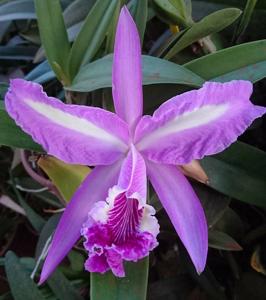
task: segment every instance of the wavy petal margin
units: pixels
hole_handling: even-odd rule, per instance
[[[207,82],[201,89],[188,92],[177,96],[169,100],[160,106],[155,112],[153,116],[144,116],[136,127],[136,147],[144,156],[153,161],[168,164],[186,164],[190,162],[194,159],[200,159],[206,155],[211,155],[222,151],[235,141],[239,135],[243,133],[252,122],[266,112],[266,108],[253,105],[249,99],[252,92],[252,84],[247,81],[233,81],[226,83]]]
[[[30,82],[20,79],[16,79],[11,81],[10,87],[6,95],[5,100],[6,109],[9,114],[22,129],[33,137],[36,142],[41,144],[48,153],[55,156],[64,161],[70,163],[89,165],[104,165],[111,164],[120,158],[127,149],[128,133],[128,129],[127,124],[114,114],[99,108],[89,107],[77,105],[67,105],[57,99],[52,97],[48,97],[39,84]]]

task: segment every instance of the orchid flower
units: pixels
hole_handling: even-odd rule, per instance
[[[68,163],[96,166],[77,190],[64,212],[56,229],[42,270],[40,282],[44,282],[66,255],[82,234],[84,238],[84,246],[88,253],[85,269],[89,271],[104,273],[110,269],[117,276],[125,276],[123,261],[136,261],[148,255],[158,244],[157,239],[159,228],[153,207],[147,204],[147,176],[152,184],[176,231],[185,246],[198,273],[202,272],[206,263],[208,244],[206,219],[200,203],[194,191],[178,166],[190,163],[193,160],[222,151],[237,139],[254,120],[265,113],[266,109],[252,104],[249,100],[252,92],[252,84],[247,81],[233,81],[226,83],[206,82],[202,88],[178,95],[162,104],[151,116],[142,116],[143,108],[141,55],[140,42],[136,26],[128,10],[125,6],[121,11],[117,27],[115,43],[112,79],[114,104],[116,114],[99,108],[75,105],[68,105],[55,98],[47,96],[38,84],[19,79],[12,80],[5,99],[6,109],[15,122],[49,153]]]

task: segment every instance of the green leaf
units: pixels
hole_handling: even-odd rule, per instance
[[[23,19],[29,20],[27,19],[36,19],[35,9],[34,8],[34,4],[32,0],[18,0],[16,1],[8,2],[0,6],[0,21],[2,21]]]
[[[73,44],[70,54],[68,63],[68,67],[69,73],[71,78],[74,78],[78,71],[81,66],[91,61],[91,60],[98,50],[104,39],[106,35],[109,25],[112,21],[113,15],[119,2],[120,1],[106,0],[98,0],[92,8],[89,13],[85,20],[82,28]]]
[[[208,232],[208,236],[209,240],[208,243],[211,248],[219,249],[220,250],[236,251],[240,251],[243,249],[242,248],[232,237],[225,233],[217,230],[211,230]]]
[[[23,208],[29,221],[33,227],[37,232],[41,232],[41,231],[45,224],[45,220],[31,208],[23,198],[19,191],[17,189],[15,185],[15,182],[11,174],[11,179],[13,187],[13,189],[18,200],[20,204]]]
[[[54,157],[49,156],[47,157],[42,157],[38,160],[38,164],[44,171],[52,181],[66,201],[69,202],[77,188],[89,173],[91,169],[85,166],[71,164],[67,164],[60,160]]]
[[[254,82],[259,79],[260,79],[266,75],[265,63],[266,57],[266,39],[253,42],[247,43],[224,49],[197,59],[185,64],[185,67],[207,80],[220,81],[227,81],[233,78],[236,79],[246,79]],[[256,64],[261,63],[257,71]]]
[[[71,284],[69,280],[63,275],[63,273],[58,270],[56,270],[53,274],[48,280],[47,282],[50,287],[56,296],[58,300],[82,300],[83,298]]]
[[[53,233],[61,217],[61,214],[55,214],[48,219],[44,225],[40,233],[39,237],[35,251],[35,256],[36,260],[39,258],[45,245],[47,241]]]
[[[200,21],[194,24],[185,32],[171,49],[167,53],[164,58],[166,59],[170,59],[183,49],[202,38],[203,38],[209,35],[220,31],[235,21],[241,14],[241,10],[234,8],[226,8],[228,9],[223,9],[215,12],[207,16]]]
[[[37,300],[35,299],[42,300],[46,300],[38,289],[36,284],[32,280],[19,261],[15,254],[11,251],[8,251],[5,257],[5,269],[12,294],[15,300]]]
[[[204,209],[205,214],[209,228],[211,228],[218,222],[225,212],[228,207],[230,203],[230,199],[226,196],[212,189],[205,185],[193,182],[192,183],[193,189],[194,189],[199,198]]]
[[[91,300],[100,300],[107,299],[108,294],[108,300],[146,300],[146,293],[148,277],[148,272],[149,258],[147,257],[135,263],[129,262],[125,263],[126,274],[126,278],[119,278],[113,275],[110,271],[104,275],[96,273],[91,273]]]
[[[191,12],[190,7],[185,5],[184,1],[180,0],[170,1],[172,0],[154,0],[155,8],[160,18],[162,18],[167,24],[181,25],[185,27],[190,26],[193,22],[191,18]]]
[[[234,38],[235,41],[237,41],[245,31],[249,23],[254,10],[257,2],[257,0],[247,0],[245,8],[242,16],[238,26],[237,27],[235,31]]]
[[[184,84],[190,86],[199,87],[205,82],[202,78],[187,70],[186,68],[165,60],[150,56],[142,55],[143,69],[143,85],[166,83]],[[101,88],[112,86],[112,56],[108,55],[92,63],[86,65],[82,68],[73,81],[72,85],[65,88],[69,90],[86,92]]]
[[[266,77],[266,60],[261,62],[260,62],[240,68],[234,71],[227,73],[224,75],[213,78],[212,81],[223,82],[227,82],[233,80],[241,79],[244,80],[248,80],[254,83]]]
[[[26,149],[36,151],[43,151],[41,146],[33,141],[31,137],[20,129],[15,123],[9,116],[5,110],[3,101],[0,101],[0,145],[4,145],[6,146]]]
[[[66,26],[68,28],[84,20],[96,1],[94,0],[76,0],[72,2],[71,3],[66,9],[65,9],[63,14]]]
[[[38,24],[42,43],[46,53],[47,58],[53,70],[56,74],[59,80],[63,81],[64,84],[68,84],[69,80],[67,70],[67,62],[69,55],[70,50],[70,46],[60,4],[60,0],[35,0],[35,7],[38,20]]]
[[[266,207],[266,187],[265,183],[266,179],[266,153],[256,148],[241,142],[236,142],[229,147],[228,149],[217,155],[207,157],[201,160],[201,164],[208,176],[210,181],[210,186],[224,194],[244,202],[254,205]]]
[[[140,37],[141,43],[143,42],[144,35],[146,27],[146,25],[148,14],[148,0],[143,0],[141,1],[135,0],[132,6],[130,11],[134,19],[137,26]]]

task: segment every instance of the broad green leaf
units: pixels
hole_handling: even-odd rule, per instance
[[[37,286],[32,280],[27,272],[23,267],[16,256],[12,251],[8,251],[5,257],[5,269],[7,276],[8,280],[14,300],[46,300],[42,294],[39,290]]]
[[[91,61],[91,60],[98,50],[104,39],[108,30],[109,25],[112,19],[116,8],[120,1],[106,0],[98,0],[92,8],[89,13],[85,20],[82,28],[73,44],[71,49],[68,63],[68,67],[69,73],[71,78],[74,78],[81,66]]]
[[[66,201],[70,201],[73,195],[77,188],[89,173],[91,169],[85,166],[71,164],[67,164],[60,160],[54,157],[46,156],[48,157],[42,157],[38,160],[38,164],[45,172],[57,188]]]
[[[168,52],[165,56],[165,59],[170,59],[183,49],[202,38],[214,33],[218,32],[225,28],[235,21],[241,14],[241,10],[234,8],[226,8],[228,9],[223,9],[215,12],[207,16],[200,21],[192,25],[180,38],[176,43]]]
[[[143,85],[166,83],[184,84],[190,86],[199,87],[203,84],[204,80],[200,77],[183,67],[168,61],[154,57],[142,55],[143,71]],[[112,56],[108,55],[92,63],[86,65],[82,68],[73,81],[72,85],[65,88],[70,90],[86,92],[105,87],[112,87]]]
[[[36,16],[34,6],[34,2],[31,0],[16,0],[18,1],[14,1],[8,2],[0,6],[0,21],[13,20],[24,19],[28,20],[29,19],[36,19]]]
[[[41,146],[33,141],[31,137],[20,129],[15,123],[9,116],[5,110],[3,101],[0,101],[0,145],[4,145],[6,146],[26,149],[36,151],[43,151]]]
[[[232,237],[225,233],[220,231],[215,230],[211,230],[208,232],[208,236],[209,240],[208,242],[210,247],[213,248],[221,250],[236,251],[240,251],[243,249],[242,248]]]
[[[56,270],[48,280],[47,282],[49,286],[52,290],[56,296],[58,300],[82,300],[83,298],[71,284],[69,280],[65,277],[61,271],[57,270]]]
[[[246,29],[249,23],[257,2],[257,0],[247,0],[245,8],[243,12],[243,14],[239,23],[235,31],[234,38],[235,41],[237,41],[244,32]]]
[[[137,26],[140,37],[141,43],[143,42],[144,35],[146,27],[146,25],[148,14],[148,0],[144,0],[140,1],[136,0],[132,3],[131,9],[130,11],[134,19]]]
[[[201,160],[201,164],[208,176],[210,181],[210,186],[224,194],[244,202],[254,205],[266,207],[266,153],[256,148],[241,142],[236,142],[229,147],[228,149],[217,155],[207,157]]]
[[[167,0],[154,0],[155,8],[160,18],[162,18],[167,24],[181,25],[185,27],[190,26],[193,22],[191,18],[190,8],[185,5],[184,1],[180,0],[173,0],[175,1]]]
[[[148,277],[148,272],[149,258],[147,257],[135,263],[131,262],[128,262],[125,264],[126,276],[125,278],[119,278],[113,275],[110,271],[104,275],[96,273],[91,273],[91,300],[101,300],[105,299],[112,300],[146,300],[146,293]]]
[[[261,62],[260,62],[250,65],[244,67],[231,72],[227,73],[224,75],[213,78],[212,81],[223,82],[227,82],[233,80],[241,79],[244,80],[248,80],[254,83],[266,77],[266,60]]]
[[[42,43],[49,63],[56,74],[59,80],[63,81],[64,84],[68,84],[69,80],[67,70],[67,62],[69,55],[70,49],[70,45],[68,40],[67,33],[65,25],[60,4],[60,0],[35,0],[35,7],[38,20],[38,24]]]
[[[197,74],[207,80],[220,81],[226,81],[232,79],[246,79],[254,82],[259,79],[266,76],[266,71],[264,62],[266,61],[266,39],[253,42],[247,43],[224,49],[192,61],[184,65],[186,68]],[[256,67],[258,63],[261,63],[257,69]]]

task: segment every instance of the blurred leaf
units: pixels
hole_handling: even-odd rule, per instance
[[[150,300],[172,300],[181,299],[190,299],[189,294],[192,290],[194,286],[193,282],[189,277],[188,275],[180,275],[173,278],[167,278],[158,280],[149,284],[148,289],[148,295],[147,299]]]
[[[246,224],[243,222],[241,218],[232,208],[228,207],[225,211],[221,218],[217,221],[214,227],[214,229],[225,233],[238,240],[242,240],[244,236],[245,232],[245,228]]]
[[[239,39],[246,29],[249,23],[254,10],[257,2],[257,0],[246,0],[246,5],[239,23],[235,31],[233,40],[236,41]]]
[[[47,282],[50,287],[58,299],[59,300],[82,300],[83,298],[71,284],[69,280],[58,270],[56,270],[48,280]]]
[[[218,221],[223,215],[227,208],[230,203],[230,199],[226,196],[202,184],[195,183],[193,182],[192,184],[195,191],[199,198],[204,209],[204,210],[207,220],[209,228],[212,228]]]
[[[236,251],[241,251],[242,249],[242,247],[231,237],[227,234],[223,232],[215,230],[210,230],[208,233],[209,240],[208,242],[210,247],[221,250]]]
[[[45,224],[45,220],[31,208],[23,198],[21,194],[17,189],[15,186],[15,182],[11,174],[12,186],[13,184],[13,189],[18,200],[20,204],[23,208],[29,221],[33,227],[37,232],[40,232]]]
[[[55,78],[55,75],[50,66],[47,60],[46,60],[38,65],[28,73],[25,77],[25,79],[30,81],[34,81],[38,83],[43,83]]]
[[[1,22],[0,33],[0,41],[1,43],[3,39],[9,28],[11,24],[11,21],[3,21]]]
[[[214,33],[218,32],[225,28],[235,21],[241,14],[241,10],[234,8],[228,8],[226,9],[220,10],[209,15],[204,18],[200,21],[192,25],[180,38],[176,43],[167,53],[164,57],[166,59],[170,59],[183,49],[202,38]]]
[[[224,82],[230,80],[233,73],[234,79],[245,79],[253,81],[253,82],[257,80],[257,78],[262,78],[263,74],[266,75],[265,63],[266,57],[266,40],[257,41],[243,44],[221,50],[194,60],[184,65],[185,67],[194,72],[203,78],[207,80],[220,81]],[[257,67],[256,63],[262,63],[259,68],[255,68]]]
[[[210,186],[226,195],[253,205],[256,205],[266,207],[266,187],[265,183],[266,177],[266,153],[256,148],[241,142],[237,142],[221,153],[216,155],[207,157],[200,161],[209,178]]]
[[[63,15],[67,29],[68,28],[84,20],[90,10],[93,6],[95,4],[96,0],[74,0],[76,1],[72,1],[68,7],[64,10]]]
[[[143,85],[166,83],[173,83],[199,87],[203,84],[204,80],[190,71],[183,67],[168,61],[154,57],[142,55],[143,69]],[[77,91],[86,92],[105,87],[111,87],[112,85],[111,79],[112,67],[112,56],[108,55],[92,63],[86,65],[82,68],[73,81],[72,85],[65,88],[70,90]]]
[[[68,68],[71,79],[72,77],[73,79],[78,72],[80,67],[85,64],[91,61],[91,60],[98,50],[104,39],[116,8],[120,1],[104,0],[98,0],[90,11],[84,22],[83,26],[72,46],[70,53],[68,64]]]
[[[212,81],[223,82],[227,82],[233,80],[243,79],[244,80],[248,80],[254,83],[266,77],[266,60],[261,62],[246,66],[242,68],[240,68],[236,70],[225,74],[226,75],[219,76],[213,79],[212,80]]]
[[[83,272],[84,270],[84,261],[85,261],[84,257],[80,252],[73,250],[68,253],[68,258],[70,262],[70,266],[74,271],[79,272]]]
[[[9,208],[14,211],[25,216],[26,214],[23,208],[20,206],[8,196],[4,195],[0,196],[0,204],[4,206]]]
[[[46,221],[46,222],[41,231],[40,234],[37,244],[35,252],[35,258],[37,259],[39,258],[48,238],[52,235],[60,219],[61,215],[62,214],[56,214],[52,216]]]
[[[28,273],[24,269],[20,263],[19,260],[13,252],[9,251],[5,257],[5,269],[12,294],[15,300],[46,300],[38,289],[36,284],[32,281]]]
[[[41,146],[34,142],[30,136],[22,131],[9,116],[5,110],[3,101],[0,101],[0,145],[4,145],[6,146],[26,149],[36,151],[42,151],[42,150]]]
[[[36,16],[34,6],[34,2],[31,0],[16,0],[18,1],[13,1],[5,3],[4,4],[0,6],[0,21],[13,20],[24,19],[28,20],[29,19],[36,19]]]
[[[1,82],[0,81],[0,106],[1,104],[0,108],[2,108],[3,102],[2,100],[1,102],[2,98],[3,100],[4,98],[9,86],[7,83]]]
[[[163,57],[168,50],[171,49],[176,42],[188,29],[189,28],[185,29],[176,33],[172,34],[168,37],[165,38],[165,40],[161,40],[161,37],[159,38],[157,42],[158,43],[157,50],[154,46],[155,49],[153,49],[154,55],[155,56],[159,57]],[[168,31],[164,33],[166,37]]]
[[[36,52],[36,47],[28,46],[0,46],[0,60],[19,60],[32,61]]]
[[[124,3],[125,5],[125,0],[118,0],[119,3],[117,5],[115,11],[114,10],[113,16],[108,29],[106,40],[105,52],[106,54],[113,53],[114,51],[114,46],[115,38],[117,23],[121,9]],[[135,4],[135,0],[128,2],[128,7],[130,11],[131,4],[134,2]]]
[[[69,80],[67,69],[67,62],[69,55],[70,49],[70,45],[68,39],[60,4],[60,0],[35,0],[35,6],[36,12],[38,19],[38,24],[42,43],[45,50],[46,55],[50,65],[56,74],[59,80],[63,81],[67,85]]]
[[[262,262],[261,259],[261,245],[257,246],[251,257],[250,264],[253,269],[259,273],[266,275],[266,271],[265,267]]]
[[[101,300],[106,299],[106,295],[108,295],[108,300],[146,300],[146,292],[147,286],[148,276],[149,256],[137,262],[129,262],[125,263],[126,277],[124,278],[119,278],[115,276],[109,271],[103,275],[96,273],[91,273],[91,300]]]
[[[49,156],[45,157],[41,157],[38,161],[38,164],[48,176],[57,188],[66,201],[69,202],[77,188],[89,173],[90,172],[90,168],[80,165],[71,164],[67,164],[60,160],[54,157]]]
[[[241,276],[240,280],[237,281],[237,285],[236,285],[234,293],[235,300],[252,300],[250,299],[259,300],[263,300],[265,299],[266,291],[266,277],[259,274],[254,271],[250,271],[248,272],[244,272]]]
[[[145,32],[147,19],[148,13],[148,0],[141,0],[143,1],[134,0],[131,6],[130,12],[134,19],[137,26],[141,42],[142,43],[144,38],[144,34]]]
[[[164,21],[168,24],[179,25],[181,25],[185,27],[190,26],[193,21],[192,22],[191,16],[191,12],[189,6],[187,8],[183,0],[173,0],[175,1],[167,0],[154,0],[155,8],[155,9],[159,16]]]
[[[0,300],[14,300],[14,298],[13,298],[11,293],[9,292],[6,293],[0,296]]]

